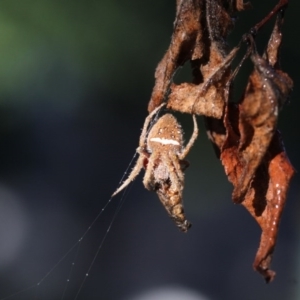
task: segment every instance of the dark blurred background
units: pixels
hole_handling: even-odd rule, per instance
[[[175,1],[59,0],[1,0],[0,5],[0,120],[0,299],[39,282],[83,234],[108,200],[118,184],[135,152],[154,81],[154,69],[169,45],[175,13]],[[200,135],[188,158],[192,164],[186,173],[186,185],[184,193],[186,215],[194,225],[186,235],[179,232],[167,215],[155,194],[144,190],[141,174],[128,192],[121,210],[91,270],[78,299],[146,300],[163,299],[211,300],[264,299],[300,299],[300,236],[299,175],[294,176],[282,220],[272,267],[278,272],[275,281],[268,286],[251,267],[260,240],[260,229],[243,207],[231,204],[232,188],[206,136],[202,118],[198,116]],[[63,299],[74,299],[81,282],[118,205],[120,195],[113,200],[80,245],[77,259],[77,247],[38,287],[20,293],[9,299],[61,299],[67,279],[71,278]],[[299,102],[300,84],[299,68],[300,64],[300,3],[292,0],[285,19],[282,55],[282,68],[292,76],[295,85],[292,97],[281,113],[279,124],[288,154],[295,168],[299,170],[300,162]],[[239,14],[237,26],[229,39],[232,48],[245,32],[271,10],[277,1],[253,1],[253,9]],[[263,50],[273,25],[273,21],[258,35],[259,51]],[[237,97],[242,91],[247,79],[247,63],[235,84]],[[177,114],[188,138],[192,131],[191,117]],[[71,264],[76,261],[70,277]],[[186,76],[184,67],[181,76]]]

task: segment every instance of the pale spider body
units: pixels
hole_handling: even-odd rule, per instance
[[[132,181],[133,181],[143,167],[145,168],[145,175],[143,181],[144,186],[149,190],[154,191],[158,194],[160,200],[170,216],[181,230],[186,232],[191,225],[185,218],[182,197],[182,193],[184,186],[184,171],[188,166],[188,162],[184,160],[191,148],[198,135],[198,129],[195,116],[193,116],[194,124],[194,132],[187,146],[183,148],[183,132],[180,125],[174,116],[170,114],[166,114],[159,118],[147,135],[147,130],[151,120],[154,115],[164,104],[157,108],[146,118],[140,139],[140,142],[137,151],[140,155],[130,175],[115,192],[113,196],[120,192],[124,188]]]

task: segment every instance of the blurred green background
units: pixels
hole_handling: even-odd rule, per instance
[[[1,0],[0,5],[0,218],[0,299],[40,281],[85,231],[106,203],[117,186],[135,152],[154,82],[154,70],[169,45],[175,13],[175,1],[60,0]],[[186,187],[184,193],[186,213],[193,226],[188,234],[181,234],[169,219],[154,193],[150,193],[143,188],[141,175],[133,185],[78,299],[176,299],[171,296],[157,296],[155,290],[186,291],[194,299],[281,299],[300,299],[300,238],[299,175],[294,176],[283,218],[273,262],[278,277],[268,286],[251,267],[259,242],[260,231],[256,223],[242,207],[233,205],[231,201],[231,188],[207,138],[201,117],[199,117],[200,135],[188,158],[192,164],[186,173]],[[297,170],[300,165],[299,101],[300,31],[300,4],[292,0],[286,13],[282,54],[282,69],[290,74],[296,84],[290,100],[281,113],[279,124],[289,157]],[[117,206],[116,197],[82,243],[64,299],[73,299]],[[15,296],[10,299],[61,299],[75,253],[69,257],[35,289],[30,289]],[[238,14],[237,25],[229,39],[230,47],[235,46],[244,33],[271,10],[277,1],[255,1],[252,10]],[[235,84],[237,98],[243,90],[249,70],[246,64]],[[257,37],[259,51],[263,50],[272,29],[273,21]],[[191,116],[176,114],[184,127],[187,141],[192,131]],[[184,67],[178,79],[188,77]]]

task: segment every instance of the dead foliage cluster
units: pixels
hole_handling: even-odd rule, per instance
[[[208,133],[228,177],[233,186],[232,196],[234,203],[242,204],[258,223],[262,231],[260,243],[253,265],[254,269],[261,273],[267,282],[274,280],[275,272],[270,269],[271,258],[276,242],[280,219],[284,206],[290,181],[295,172],[286,154],[277,126],[278,116],[292,89],[293,83],[289,76],[280,69],[279,52],[282,40],[282,29],[284,11],[288,1],[282,0],[275,6],[267,16],[244,35],[239,45],[229,50],[226,41],[227,36],[234,26],[234,16],[240,11],[251,7],[250,3],[245,3],[241,0],[177,0],[177,9],[174,30],[169,48],[158,65],[155,74],[155,84],[148,108],[149,113],[166,100],[168,109],[191,114],[203,115]],[[242,64],[247,58],[253,63],[253,70],[240,100],[233,99],[232,86]],[[260,55],[256,50],[255,37],[263,25],[271,19],[275,19],[275,24],[264,53]],[[189,61],[191,65],[194,82],[186,82],[176,85],[171,81],[177,69]],[[232,63],[243,42],[247,44],[248,49],[242,61],[236,69],[232,71]]]

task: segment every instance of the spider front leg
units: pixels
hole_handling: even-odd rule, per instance
[[[143,154],[140,154],[140,155],[135,165],[127,179],[123,182],[121,186],[112,194],[112,198],[113,197],[126,187],[129,183],[133,181],[140,172],[143,167],[145,158]]]
[[[162,103],[161,105],[156,108],[146,117],[142,131],[139,142],[139,147],[144,147],[146,142],[146,138],[147,136],[148,130],[147,130],[152,118],[162,107],[166,105],[166,103]]]
[[[155,190],[155,178],[154,176],[155,160],[152,159],[152,156],[151,159],[148,160],[148,163],[146,168],[145,173],[143,180],[143,183],[146,189],[147,189],[150,191]]]
[[[139,157],[135,165],[127,179],[123,182],[121,186],[112,194],[112,198],[113,197],[126,187],[129,183],[133,181],[140,172],[144,165],[144,158],[148,158],[146,154],[146,144],[147,130],[151,120],[154,115],[159,109],[165,105],[165,103],[163,103],[155,109],[146,117],[142,131],[139,142],[139,146],[136,151],[139,155]]]
[[[198,127],[196,117],[194,114],[193,116],[194,130],[192,135],[188,143],[184,149],[181,152],[178,156],[179,159],[182,160],[184,159],[189,152],[198,136]]]

